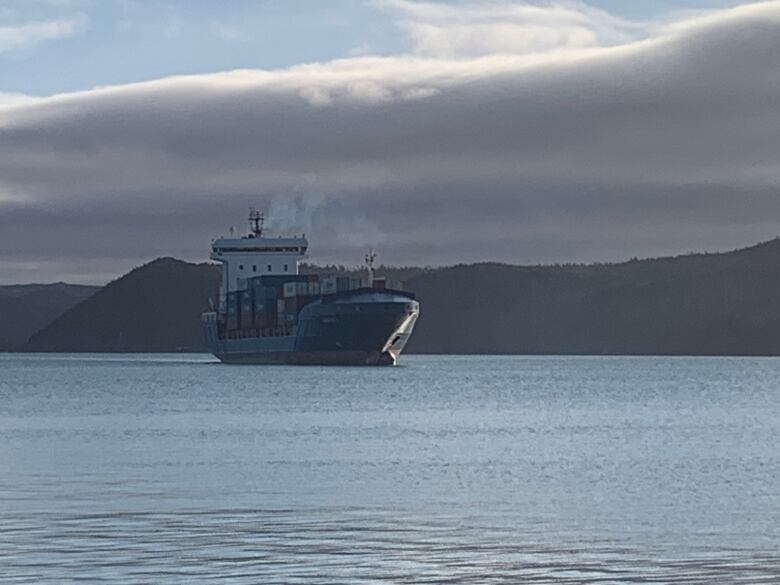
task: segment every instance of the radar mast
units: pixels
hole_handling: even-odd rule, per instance
[[[367,267],[368,273],[368,287],[373,289],[374,281],[374,264],[376,257],[376,255],[373,249],[369,249],[369,251],[365,257],[365,262]]]
[[[264,214],[260,212],[253,207],[251,207],[250,210],[249,219],[251,230],[253,237],[261,238],[264,226]]]

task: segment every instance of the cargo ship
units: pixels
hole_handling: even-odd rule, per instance
[[[223,237],[213,240],[210,258],[222,264],[219,298],[210,311],[203,313],[201,321],[205,345],[221,362],[247,364],[395,365],[412,333],[419,314],[419,304],[412,293],[404,291],[400,285],[375,276],[373,250],[366,257],[367,279],[336,275],[300,274],[300,263],[307,257],[308,243],[305,234],[299,237],[269,237],[264,232],[262,214],[252,210],[250,214],[250,233],[241,237]]]

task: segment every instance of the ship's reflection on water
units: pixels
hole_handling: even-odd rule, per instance
[[[208,356],[4,356],[0,365],[0,583],[60,583],[81,580],[105,583],[231,582],[240,583],[779,583],[780,575],[780,457],[775,444],[780,428],[780,359],[408,357],[403,368],[231,367],[206,364]]]

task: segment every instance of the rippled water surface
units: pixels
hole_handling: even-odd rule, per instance
[[[780,583],[780,359],[445,357],[406,356],[397,368],[233,367],[214,364],[205,356],[0,355],[0,583],[61,583],[79,580],[101,583],[333,583]]]

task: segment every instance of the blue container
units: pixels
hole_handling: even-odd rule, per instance
[[[262,299],[274,299],[278,297],[278,292],[276,286],[269,286],[265,284],[260,280],[253,282],[253,294],[255,299],[261,298]]]
[[[238,314],[239,310],[239,297],[238,293],[234,292],[229,292],[226,296],[226,311],[228,315],[234,316]]]
[[[254,310],[252,293],[251,288],[247,290],[239,291],[238,297],[239,295],[240,328],[251,328],[253,325],[253,314]]]
[[[273,287],[281,287],[287,282],[308,282],[308,276],[299,274],[298,275],[292,274],[288,275],[268,275],[260,277],[263,285]]]
[[[252,293],[251,289],[248,290],[240,291],[240,298],[241,314],[247,314],[253,312],[253,302]]]

